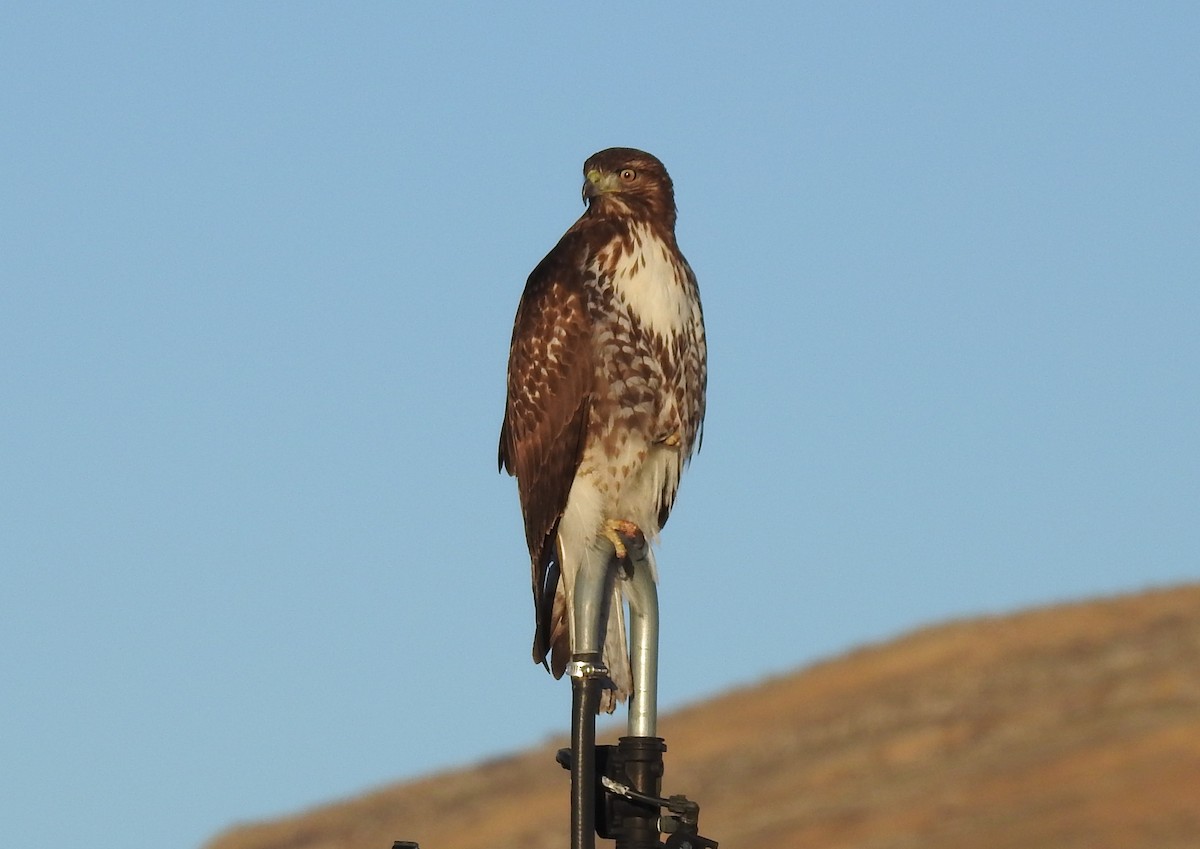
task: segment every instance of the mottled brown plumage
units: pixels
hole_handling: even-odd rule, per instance
[[[705,404],[706,354],[703,320],[695,277],[676,244],[674,189],[663,165],[650,154],[627,148],[612,148],[593,155],[584,165],[586,211],[530,274],[516,316],[509,361],[507,402],[499,445],[500,466],[516,476],[530,554],[537,624],[532,655],[560,677],[571,655],[571,598],[574,576],[585,557],[612,558],[614,547],[603,531],[606,521],[631,521],[653,540],[670,514],[684,463],[699,444]],[[609,710],[630,691],[619,581],[603,655],[613,683],[603,707]]]

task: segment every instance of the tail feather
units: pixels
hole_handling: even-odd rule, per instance
[[[569,620],[568,615],[569,602],[564,588],[561,584],[554,597],[550,622],[549,646],[550,656],[549,669],[556,679],[561,678],[571,657]]]
[[[633,686],[629,651],[625,627],[624,607],[620,579],[614,585],[609,612],[602,660],[607,667],[611,686],[602,689],[598,712],[612,713],[620,702],[624,702],[632,694]]]
[[[546,656],[554,644],[555,630],[563,614],[559,609],[559,599],[561,595],[560,562],[556,547],[548,544],[542,568],[534,568],[535,581],[534,586],[535,632],[532,651],[534,661],[551,669]]]

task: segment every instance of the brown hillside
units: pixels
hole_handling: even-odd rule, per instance
[[[665,716],[660,728],[670,747],[664,790],[685,793],[702,803],[701,830],[727,849],[778,849],[784,847],[1061,849],[1200,847],[1200,585],[935,627]],[[396,786],[287,819],[235,829],[211,842],[209,849],[385,849],[396,839],[419,840],[423,849],[561,849],[566,843],[568,775],[552,763],[556,743],[504,760]]]

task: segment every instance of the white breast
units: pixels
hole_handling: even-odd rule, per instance
[[[689,301],[686,282],[680,275],[681,269],[672,259],[669,247],[644,227],[638,227],[633,230],[634,242],[633,249],[621,255],[617,263],[613,284],[615,290],[642,324],[665,337],[674,336],[692,321],[693,304]]]

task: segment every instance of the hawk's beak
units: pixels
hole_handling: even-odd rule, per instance
[[[582,193],[585,203],[597,196],[614,190],[617,185],[616,175],[604,173],[594,169],[586,172]]]

